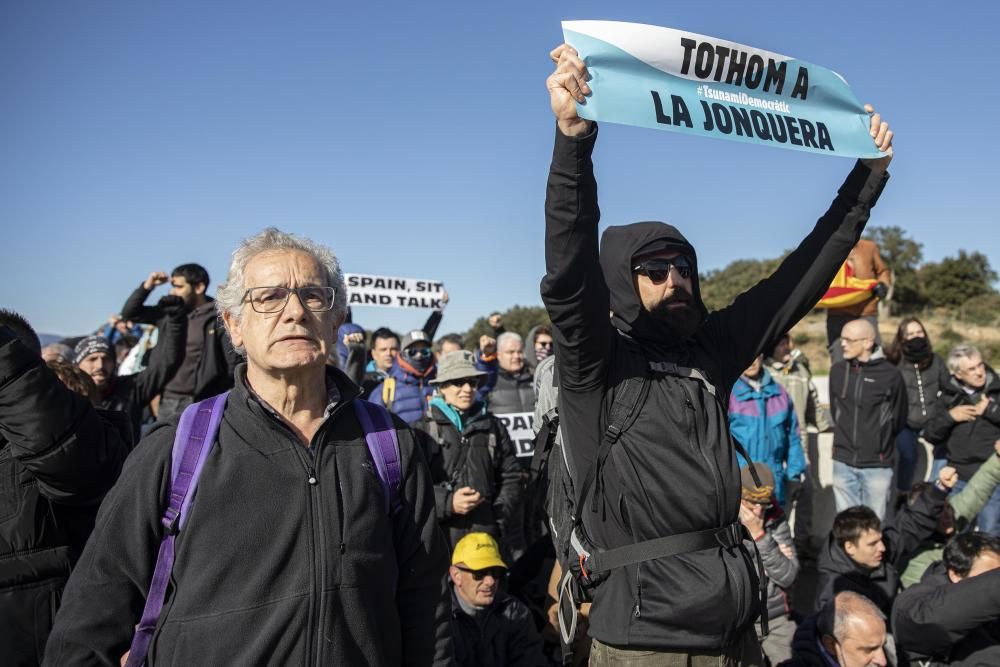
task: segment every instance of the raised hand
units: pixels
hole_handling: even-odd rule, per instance
[[[590,122],[580,118],[577,113],[576,103],[584,103],[591,90],[587,82],[590,78],[586,66],[574,48],[567,44],[561,44],[550,53],[550,57],[556,65],[554,73],[549,76],[546,82],[550,95],[550,104],[561,132],[568,136],[578,136],[587,133],[590,129]]]

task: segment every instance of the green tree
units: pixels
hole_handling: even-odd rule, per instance
[[[987,257],[979,252],[969,253],[960,249],[957,257],[946,257],[939,262],[926,263],[920,268],[918,275],[922,290],[931,306],[957,309],[971,299],[983,295],[997,293],[992,284],[997,280],[997,274],[990,266]]]
[[[742,259],[733,261],[722,269],[706,272],[700,279],[700,288],[703,302],[710,311],[718,310],[728,305],[740,294],[771,274],[778,267],[784,256],[778,258],[761,260],[751,259]]]
[[[543,306],[522,306],[516,305],[501,313],[505,330],[516,332],[525,338],[531,329],[538,325],[551,323]],[[493,329],[489,326],[487,315],[477,319],[465,335],[466,347],[471,350],[477,347],[481,335],[493,335]]]
[[[918,268],[923,258],[922,244],[910,238],[905,230],[898,226],[870,227],[864,237],[878,244],[880,253],[893,273],[894,282],[891,306],[894,312],[914,312],[922,308],[927,302],[926,295],[923,293],[918,275]]]

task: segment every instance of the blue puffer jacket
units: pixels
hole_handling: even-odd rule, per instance
[[[432,369],[430,373],[424,377],[420,378],[401,367],[398,358],[389,369],[386,380],[379,384],[371,393],[368,400],[378,405],[382,405],[411,425],[421,420],[427,409],[429,399],[433,393],[434,387],[428,383],[436,376],[436,369]],[[387,400],[383,400],[387,382],[390,377],[394,382],[394,395]]]
[[[786,480],[796,480],[807,469],[800,438],[798,421],[790,397],[765,369],[760,379],[761,387],[758,392],[741,376],[735,384],[729,400],[729,418],[731,433],[743,446],[753,461],[767,464],[775,475],[775,494],[779,502],[784,502],[784,489]],[[740,465],[746,465],[745,461],[740,456]]]

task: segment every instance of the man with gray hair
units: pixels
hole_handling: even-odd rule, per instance
[[[984,461],[994,454],[994,443],[1000,439],[1000,405],[996,402],[1000,396],[1000,382],[995,371],[985,363],[979,350],[971,345],[958,345],[948,355],[947,366],[952,378],[942,386],[936,408],[924,428],[923,435],[929,442],[945,447],[948,464],[956,468],[960,480],[955,488],[956,492],[961,490]],[[998,489],[979,513],[977,521],[979,530],[1000,536],[1000,489]]]
[[[793,660],[782,665],[829,667],[834,664],[843,667],[882,667],[895,664],[895,649],[891,636],[887,634],[885,617],[875,604],[860,594],[848,590],[838,594],[815,615],[806,619],[800,626],[793,641]]]
[[[334,664],[407,665],[448,664],[450,649],[447,633],[448,606],[443,576],[448,566],[447,548],[435,521],[434,496],[429,472],[411,431],[398,418],[391,421],[398,446],[398,487],[384,482],[366,442],[366,432],[352,404],[360,391],[342,372],[325,364],[346,311],[345,280],[335,256],[325,246],[270,228],[243,242],[233,255],[226,284],[217,293],[217,304],[236,350],[247,359],[235,369],[235,386],[225,402],[220,425],[200,475],[196,499],[178,535],[168,591],[154,620],[147,664]],[[129,646],[144,606],[164,532],[175,534],[174,522],[160,523],[171,489],[171,451],[179,423],[174,419],[154,427],[126,463],[127,468],[101,508],[94,533],[66,590],[45,655],[46,664],[116,664]]]
[[[856,319],[844,325],[840,340],[844,359],[832,366],[830,373],[831,408],[834,424],[833,465],[833,485],[837,513],[855,505],[868,505],[880,519],[884,519],[890,494],[893,471],[895,436],[906,425],[907,395],[904,381],[898,368],[887,360],[876,342],[876,332],[871,323],[864,319]]]
[[[525,363],[524,342],[521,336],[514,332],[506,331],[497,337],[497,375],[495,385],[489,395],[488,402],[491,412],[499,414],[533,412],[535,400],[533,385],[533,374]]]

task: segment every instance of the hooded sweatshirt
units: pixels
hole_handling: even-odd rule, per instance
[[[887,176],[857,164],[826,214],[772,276],[752,288],[725,309],[709,314],[702,302],[696,270],[692,277],[692,297],[701,323],[693,336],[680,340],[643,308],[634,288],[631,268],[634,257],[661,248],[684,252],[697,268],[696,252],[675,227],[656,221],[608,228],[598,249],[599,212],[591,154],[597,134],[596,123],[590,135],[570,139],[557,131],[546,201],[546,273],[540,290],[552,322],[560,362],[559,407],[567,458],[574,481],[580,485],[595,460],[616,391],[626,377],[649,377],[648,394],[598,472],[594,490],[581,509],[583,528],[597,546],[607,549],[680,533],[720,528],[737,523],[741,484],[727,417],[728,390],[762,348],[811,310],[856,242]],[[617,568],[595,589],[589,634],[607,645],[665,651],[717,650],[743,637],[760,611],[757,582],[749,552],[743,544],[731,548],[717,547]],[[712,384],[652,369],[656,361],[698,369]]]

